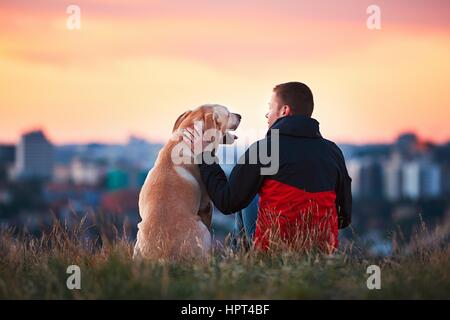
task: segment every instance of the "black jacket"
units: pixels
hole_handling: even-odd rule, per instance
[[[207,164],[203,163],[199,165],[202,179],[206,186],[209,195],[216,207],[225,214],[230,214],[245,208],[258,192],[260,196],[259,206],[284,207],[286,203],[292,204],[287,210],[293,210],[307,202],[313,197],[320,205],[332,199],[338,218],[338,225],[340,229],[349,225],[351,221],[352,200],[351,191],[351,179],[348,174],[342,152],[336,144],[322,137],[319,130],[319,124],[315,119],[303,116],[289,116],[278,119],[269,130],[265,138],[250,146],[233,169],[228,179],[218,164]],[[267,154],[274,157],[279,153],[279,162],[278,171],[268,175],[262,174],[261,169],[269,169],[275,162],[274,158],[268,163],[262,155]],[[279,129],[279,138],[278,140],[272,129]],[[277,139],[279,142],[277,151],[275,145]],[[267,152],[259,153],[267,148]]]

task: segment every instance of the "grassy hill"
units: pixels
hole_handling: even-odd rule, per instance
[[[97,240],[89,240],[83,236],[85,230],[82,223],[71,230],[55,220],[52,231],[39,237],[29,235],[25,233],[17,234],[11,229],[3,229],[0,233],[0,299],[157,299],[164,298],[187,299],[342,299],[450,299],[450,251],[448,239],[449,223],[439,226],[431,232],[422,227],[408,243],[399,244],[399,240],[394,240],[394,255],[383,258],[374,258],[368,255],[356,243],[346,246],[333,256],[325,256],[318,254],[301,254],[293,252],[262,254],[251,252],[234,252],[226,246],[216,249],[210,263],[174,263],[132,262],[133,243],[126,236],[102,237]],[[78,265],[81,270],[81,290],[69,290],[65,284],[69,275],[65,272],[69,265]],[[371,290],[367,288],[367,267],[374,264],[381,267],[381,290]]]

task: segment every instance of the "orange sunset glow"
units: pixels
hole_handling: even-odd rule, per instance
[[[15,142],[23,131],[42,127],[54,143],[99,141],[108,142],[124,142],[131,133],[156,141],[163,141],[169,137],[174,120],[184,111],[204,103],[220,103],[243,115],[243,121],[236,135],[241,136],[251,129],[261,131],[268,126],[264,117],[273,86],[281,82],[300,81],[309,85],[314,94],[316,107],[313,116],[320,122],[323,135],[338,142],[372,142],[393,141],[400,132],[407,130],[414,131],[424,138],[442,142],[450,139],[450,1],[368,1],[348,0],[336,2],[326,1],[210,1],[76,0],[8,1],[0,1],[0,142]],[[374,3],[381,8],[381,30],[371,30],[366,27],[367,7]],[[81,13],[81,29],[67,29],[67,7],[72,4],[79,6]]]

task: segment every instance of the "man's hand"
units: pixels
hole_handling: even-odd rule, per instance
[[[196,124],[195,126],[186,128],[182,130],[184,142],[189,146],[194,156],[197,156],[202,153],[208,151],[213,151],[214,147],[214,143],[205,139],[204,140],[202,124],[201,123],[198,125]]]

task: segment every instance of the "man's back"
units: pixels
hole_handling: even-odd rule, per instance
[[[337,229],[349,225],[351,216],[351,180],[348,175],[342,153],[336,145],[321,136],[318,122],[310,117],[296,115],[280,118],[274,123],[265,138],[252,145],[240,159],[227,180],[219,165],[200,164],[201,175],[210,196],[217,208],[225,214],[230,214],[245,208],[258,192],[260,194],[258,216],[254,238],[255,244],[261,248],[267,247],[269,233],[275,227],[288,242],[292,242],[293,233],[310,234],[305,228],[315,227],[332,247],[337,247]],[[261,158],[264,154],[260,149],[267,149],[271,160],[278,159],[278,169],[269,175],[265,175],[263,170],[274,165]],[[301,222],[310,219],[307,225]]]
[[[273,140],[272,130],[278,130],[278,140],[279,168],[276,174],[269,176],[265,176],[259,189],[259,209],[255,235],[255,245],[263,247],[267,246],[269,232],[276,232],[284,238],[298,237],[298,233],[310,237],[312,232],[323,234],[328,233],[328,243],[337,248],[337,233],[338,227],[344,227],[350,223],[351,202],[350,179],[346,169],[344,159],[340,150],[334,143],[322,138],[319,129],[319,123],[310,117],[300,116],[291,116],[279,119],[271,128],[266,139]],[[272,145],[274,141],[263,141],[258,143]]]

